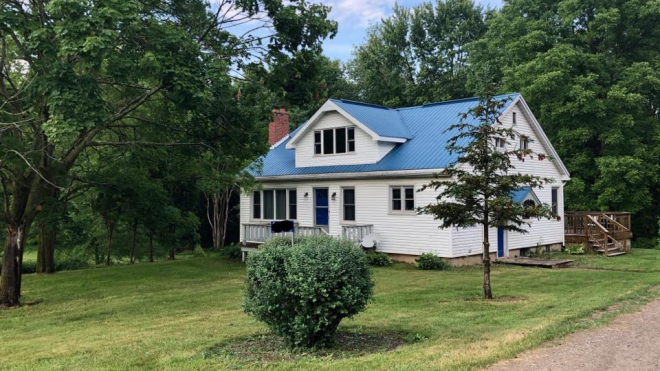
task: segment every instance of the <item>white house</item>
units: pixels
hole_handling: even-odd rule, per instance
[[[458,264],[478,261],[482,251],[482,228],[438,228],[438,222],[429,215],[418,215],[414,209],[434,202],[438,191],[428,190],[416,192],[456,159],[445,150],[446,142],[452,135],[444,130],[477,103],[477,97],[396,109],[344,100],[329,100],[302,126],[288,135],[288,120],[280,110],[270,129],[272,149],[263,159],[263,168],[254,175],[262,187],[257,190],[242,193],[240,204],[241,240],[247,245],[260,243],[270,236],[269,221],[287,219],[295,220],[298,234],[318,234],[323,233],[360,242],[365,235],[378,235],[377,250],[406,261],[426,252],[451,259]],[[557,214],[563,219],[563,185],[569,178],[568,172],[521,95],[511,94],[497,99],[508,98],[499,121],[534,139],[526,144],[498,141],[497,145],[513,147],[527,144],[536,152],[548,155],[552,160],[514,160],[516,171],[552,178],[554,182],[541,189],[525,189],[511,196],[517,203],[528,200],[551,204]],[[491,241],[497,241],[497,256],[515,256],[530,248],[557,248],[564,244],[564,220],[549,220],[532,220],[527,234],[491,229]]]

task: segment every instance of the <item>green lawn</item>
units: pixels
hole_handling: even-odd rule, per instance
[[[602,268],[624,268],[636,271],[573,268],[557,270],[496,266],[493,272],[494,295],[505,300],[486,302],[480,299],[482,279],[480,270],[475,268],[438,272],[417,270],[407,265],[374,269],[376,288],[375,300],[364,313],[342,323],[339,330],[381,333],[403,333],[423,340],[404,345],[392,351],[345,358],[298,356],[292,360],[255,362],[224,355],[205,357],[206,351],[222,343],[265,332],[267,328],[241,312],[241,299],[244,271],[242,264],[230,262],[216,255],[176,261],[57,273],[51,276],[27,275],[24,279],[24,301],[42,301],[37,304],[0,312],[0,369],[31,370],[125,370],[129,369],[158,370],[246,369],[297,370],[317,369],[326,370],[462,370],[477,369],[574,330],[605,322],[616,313],[610,312],[595,317],[591,314],[623,300],[627,305],[617,305],[617,311],[626,310],[659,293],[655,288],[660,284],[660,250],[635,250],[631,256],[602,261],[597,257],[580,257],[580,265]]]

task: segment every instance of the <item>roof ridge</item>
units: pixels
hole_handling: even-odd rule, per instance
[[[346,99],[332,99],[330,100],[336,101],[340,101],[345,103],[359,105],[377,108],[388,110],[395,110],[393,109],[385,106],[369,103],[352,100]]]
[[[405,107],[396,108],[395,110],[398,111],[410,109],[421,108],[427,107],[447,104],[451,104],[461,102],[480,99],[481,98],[477,96],[472,96],[474,97],[460,98],[443,101],[427,103],[420,105]],[[509,97],[520,94],[518,91],[513,93],[497,95],[493,97]]]

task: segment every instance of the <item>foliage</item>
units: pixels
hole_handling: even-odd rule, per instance
[[[239,243],[235,243],[228,246],[226,246],[221,250],[222,254],[232,260],[233,260],[237,261],[242,259],[242,255],[241,246]]]
[[[521,140],[532,141],[532,139],[517,132],[515,127],[506,127],[499,118],[508,98],[493,98],[487,93],[477,105],[462,115],[459,122],[448,127],[445,132],[451,135],[446,148],[449,153],[456,156],[456,160],[441,174],[436,174],[436,178],[422,189],[429,187],[439,192],[434,203],[421,208],[422,212],[433,215],[436,220],[440,220],[441,228],[459,227],[463,228],[478,226],[483,228],[484,293],[487,298],[492,298],[490,287],[490,260],[488,232],[489,228],[499,228],[520,233],[528,233],[522,225],[530,225],[530,218],[549,218],[553,216],[550,207],[544,204],[539,205],[516,202],[512,201],[512,194],[524,187],[537,188],[551,182],[551,178],[544,178],[534,175],[515,172],[515,164],[512,158],[516,158],[521,162],[527,159],[531,161],[542,161],[546,155],[535,153],[529,148],[507,146],[503,149],[496,146],[495,138],[517,143]]]
[[[566,254],[573,255],[579,255],[584,254],[584,249],[582,245],[580,244],[571,244],[573,245],[568,245],[566,246],[564,251]]]
[[[271,238],[256,251],[250,254],[247,259],[246,289],[243,304],[244,310],[259,320],[265,322],[274,333],[282,337],[290,347],[326,347],[332,344],[336,330],[343,318],[350,317],[364,310],[373,293],[373,284],[370,271],[364,253],[350,241],[337,239],[329,236],[314,236],[310,237],[299,237],[291,247],[291,239],[283,237]]]
[[[201,246],[202,245],[197,244],[194,248],[192,253],[193,253],[194,256],[199,257],[206,257],[207,255],[207,254]]]
[[[659,248],[660,244],[657,238],[637,238],[632,241],[632,243],[634,248],[643,249],[654,249]]]
[[[348,64],[350,77],[355,80],[360,98],[367,102],[396,107],[414,105],[456,98],[463,98],[475,93],[466,89],[468,73],[467,55],[467,44],[481,37],[486,31],[484,8],[469,0],[448,0],[421,4],[410,9],[395,5],[393,15],[383,20],[369,29],[365,43],[354,50],[354,59]]]
[[[438,256],[431,253],[425,253],[421,255],[416,260],[418,268],[424,270],[443,270],[448,268],[449,266],[446,261],[442,258]]]
[[[367,259],[368,264],[371,266],[384,267],[392,265],[392,261],[388,254],[384,253],[376,252],[369,252],[365,254]]]

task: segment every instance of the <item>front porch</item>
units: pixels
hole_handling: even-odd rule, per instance
[[[595,252],[607,256],[612,256],[623,255],[630,251],[632,234],[631,229],[631,214],[627,212],[567,212],[565,214],[565,238],[566,244],[583,244],[587,252]]]
[[[244,262],[246,254],[257,249],[259,245],[275,235],[271,231],[270,222],[262,222],[258,223],[245,223],[241,225],[242,231],[242,256]],[[357,244],[361,244],[365,236],[373,233],[373,224],[349,224],[341,226],[341,235],[335,237],[349,240]],[[320,226],[302,226],[294,222],[294,236],[330,235],[325,228]],[[290,232],[278,235],[290,236]]]

